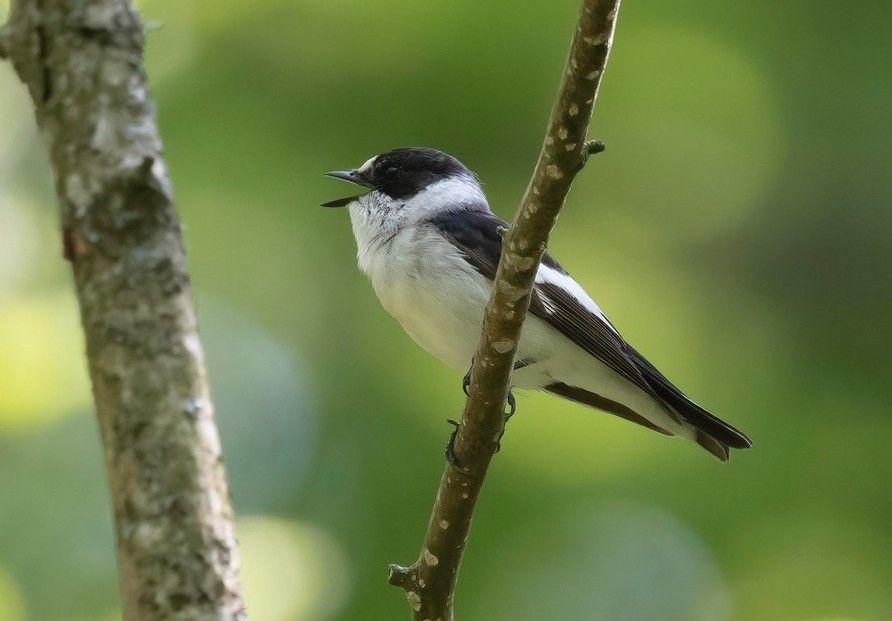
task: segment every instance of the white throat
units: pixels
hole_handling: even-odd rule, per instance
[[[448,178],[432,184],[412,197],[405,199],[394,199],[380,191],[374,190],[360,197],[349,205],[349,212],[361,267],[363,262],[363,255],[382,250],[400,230],[414,226],[427,220],[439,213],[453,209],[461,205],[486,205],[486,198],[478,182],[470,174]]]

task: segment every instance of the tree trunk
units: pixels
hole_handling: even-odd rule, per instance
[[[10,21],[0,31],[0,56],[9,58],[32,96],[41,133],[48,148],[60,205],[64,256],[71,262],[86,340],[86,348],[113,507],[124,618],[129,620],[180,619],[244,619],[232,514],[190,292],[179,221],[175,211],[142,62],[143,32],[138,14],[126,0],[12,0]]]

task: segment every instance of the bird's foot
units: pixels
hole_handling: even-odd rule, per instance
[[[444,455],[448,463],[457,469],[461,469],[455,450],[455,440],[461,423],[453,419],[446,419],[454,428],[451,433],[444,452]],[[516,400],[512,391],[509,390],[506,400],[507,408],[504,414],[504,420],[501,432],[496,440],[496,447],[495,452],[499,452],[501,448],[501,440],[505,433],[507,421],[516,413]]]
[[[472,357],[471,364],[468,369],[462,380],[462,389],[465,395],[469,397],[469,390],[471,382],[471,375],[476,357]],[[535,361],[529,359],[516,360],[513,366],[514,371],[521,369],[533,363]],[[513,396],[509,391],[508,402],[512,415],[515,405]]]
[[[496,441],[496,452],[499,452],[501,445],[501,439],[504,435],[506,422],[516,413],[516,401],[513,393],[510,389],[506,398],[507,408],[504,414],[504,421],[502,429]],[[454,441],[460,424],[452,419],[447,419],[449,423],[455,426],[446,448],[445,454],[447,461],[455,467],[459,468],[454,448]],[[465,395],[469,397],[469,391],[471,380],[471,375],[474,363],[474,358],[472,357],[471,364],[462,381],[462,389]],[[514,362],[514,370],[520,369],[533,362],[525,359]]]

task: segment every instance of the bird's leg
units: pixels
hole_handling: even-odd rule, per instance
[[[504,414],[504,419],[502,429],[496,441],[496,452],[500,451],[501,446],[500,442],[505,432],[507,422],[513,416],[516,411],[516,400],[510,388],[506,399],[507,409]],[[452,419],[446,420],[455,427],[452,432],[445,451],[445,456],[448,462],[454,467],[459,468],[454,448],[454,443],[460,423]],[[471,374],[474,362],[474,358],[472,356],[471,364],[462,381],[462,388],[465,395],[468,396],[471,379]],[[535,362],[526,358],[515,362],[512,370],[517,370]]]
[[[458,430],[460,426],[459,422],[452,419],[447,419],[448,423],[454,426],[447,444],[445,451],[445,457],[448,463],[452,465],[455,469],[460,469],[455,451],[454,444]],[[471,381],[471,375],[474,363],[474,357],[472,357],[471,364],[463,378],[462,383],[462,389],[465,395],[469,397],[469,389]]]

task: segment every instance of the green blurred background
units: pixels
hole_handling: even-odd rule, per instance
[[[890,5],[884,1],[736,3],[652,0],[625,4],[592,129],[609,146],[578,179],[553,237],[552,250],[593,294],[628,338],[693,396],[752,435],[757,447],[720,465],[698,448],[538,394],[522,395],[479,506],[457,596],[460,619],[676,621],[784,620],[857,621],[892,619],[892,482],[890,396],[892,223]],[[482,177],[495,212],[511,217],[535,160],[579,2],[269,0],[206,2],[147,0],[139,4],[145,19],[162,24],[148,34],[147,61],[186,236],[239,529],[249,609],[255,621],[407,618],[403,595],[386,584],[386,564],[415,560],[443,463],[442,449],[463,402],[458,375],[421,352],[383,311],[357,268],[347,214],[317,207],[345,190],[320,172],[350,166],[397,145],[429,145],[454,153]],[[62,260],[50,174],[24,90],[3,63],[0,85],[0,621],[112,620],[119,617],[108,505],[69,272]]]

